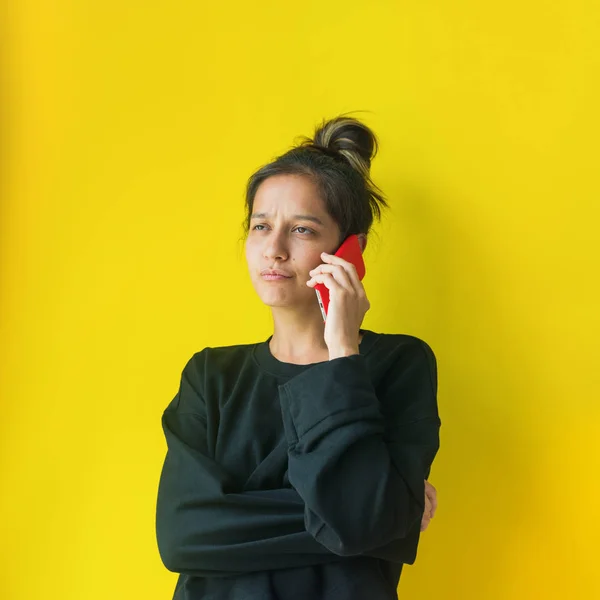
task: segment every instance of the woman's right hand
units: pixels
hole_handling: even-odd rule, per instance
[[[429,524],[430,521],[433,517],[437,508],[437,492],[435,488],[425,479],[425,508],[422,519],[421,524],[420,530],[421,532],[425,530]]]

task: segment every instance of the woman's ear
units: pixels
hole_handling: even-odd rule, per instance
[[[361,249],[362,253],[364,253],[367,243],[367,238],[366,234],[360,233],[361,234],[357,234],[358,239]]]

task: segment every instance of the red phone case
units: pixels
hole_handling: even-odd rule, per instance
[[[357,235],[353,234],[347,237],[335,253],[335,255],[355,265],[359,279],[362,280],[366,274],[366,269]],[[326,320],[329,302],[329,290],[323,283],[316,283],[314,287],[324,320]]]

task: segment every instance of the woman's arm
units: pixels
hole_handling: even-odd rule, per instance
[[[340,559],[336,555],[320,544],[307,532],[304,523],[304,502],[293,488],[239,492],[239,482],[220,464],[211,458],[208,448],[205,403],[202,393],[203,355],[199,351],[188,361],[182,373],[178,392],[163,413],[161,422],[167,445],[167,450],[159,481],[156,511],[156,531],[159,553],[166,568],[172,571],[200,576],[230,576],[247,572],[307,565]]]
[[[401,540],[411,539],[413,555],[403,562],[412,563],[416,554],[416,544],[425,507],[425,483],[439,446],[439,429],[441,425],[437,407],[437,373],[434,355],[429,346],[416,337],[407,342],[403,339],[378,395],[374,389],[364,355],[353,354],[317,364],[279,386],[285,432],[288,440],[289,480],[306,504],[305,523],[308,530],[319,542],[340,556],[350,556],[403,544]]]
[[[316,540],[306,527],[307,507],[297,490],[288,488],[239,492],[233,477],[225,468],[210,458],[206,436],[206,420],[198,366],[201,353],[197,353],[187,364],[182,373],[180,387],[177,394],[163,414],[162,424],[168,448],[160,478],[157,502],[156,529],[159,552],[166,568],[172,571],[200,576],[232,576],[247,572],[339,561],[341,556]],[[419,537],[419,527],[414,526],[406,537],[392,540],[386,544],[356,553],[413,564]]]
[[[231,576],[252,571],[300,566],[340,559],[317,541],[306,531],[304,523],[304,503],[294,489],[255,490],[238,493],[233,477],[202,450],[205,440],[206,425],[200,415],[167,409],[163,414],[162,423],[168,447],[159,482],[156,517],[156,530],[159,553],[166,568],[172,571],[200,576]]]

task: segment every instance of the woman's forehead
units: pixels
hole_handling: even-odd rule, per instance
[[[258,189],[254,200],[252,218],[260,214],[263,218],[281,216],[293,216],[302,215],[311,216],[320,220],[325,225],[329,220],[315,185],[306,177],[277,176],[267,179]]]

